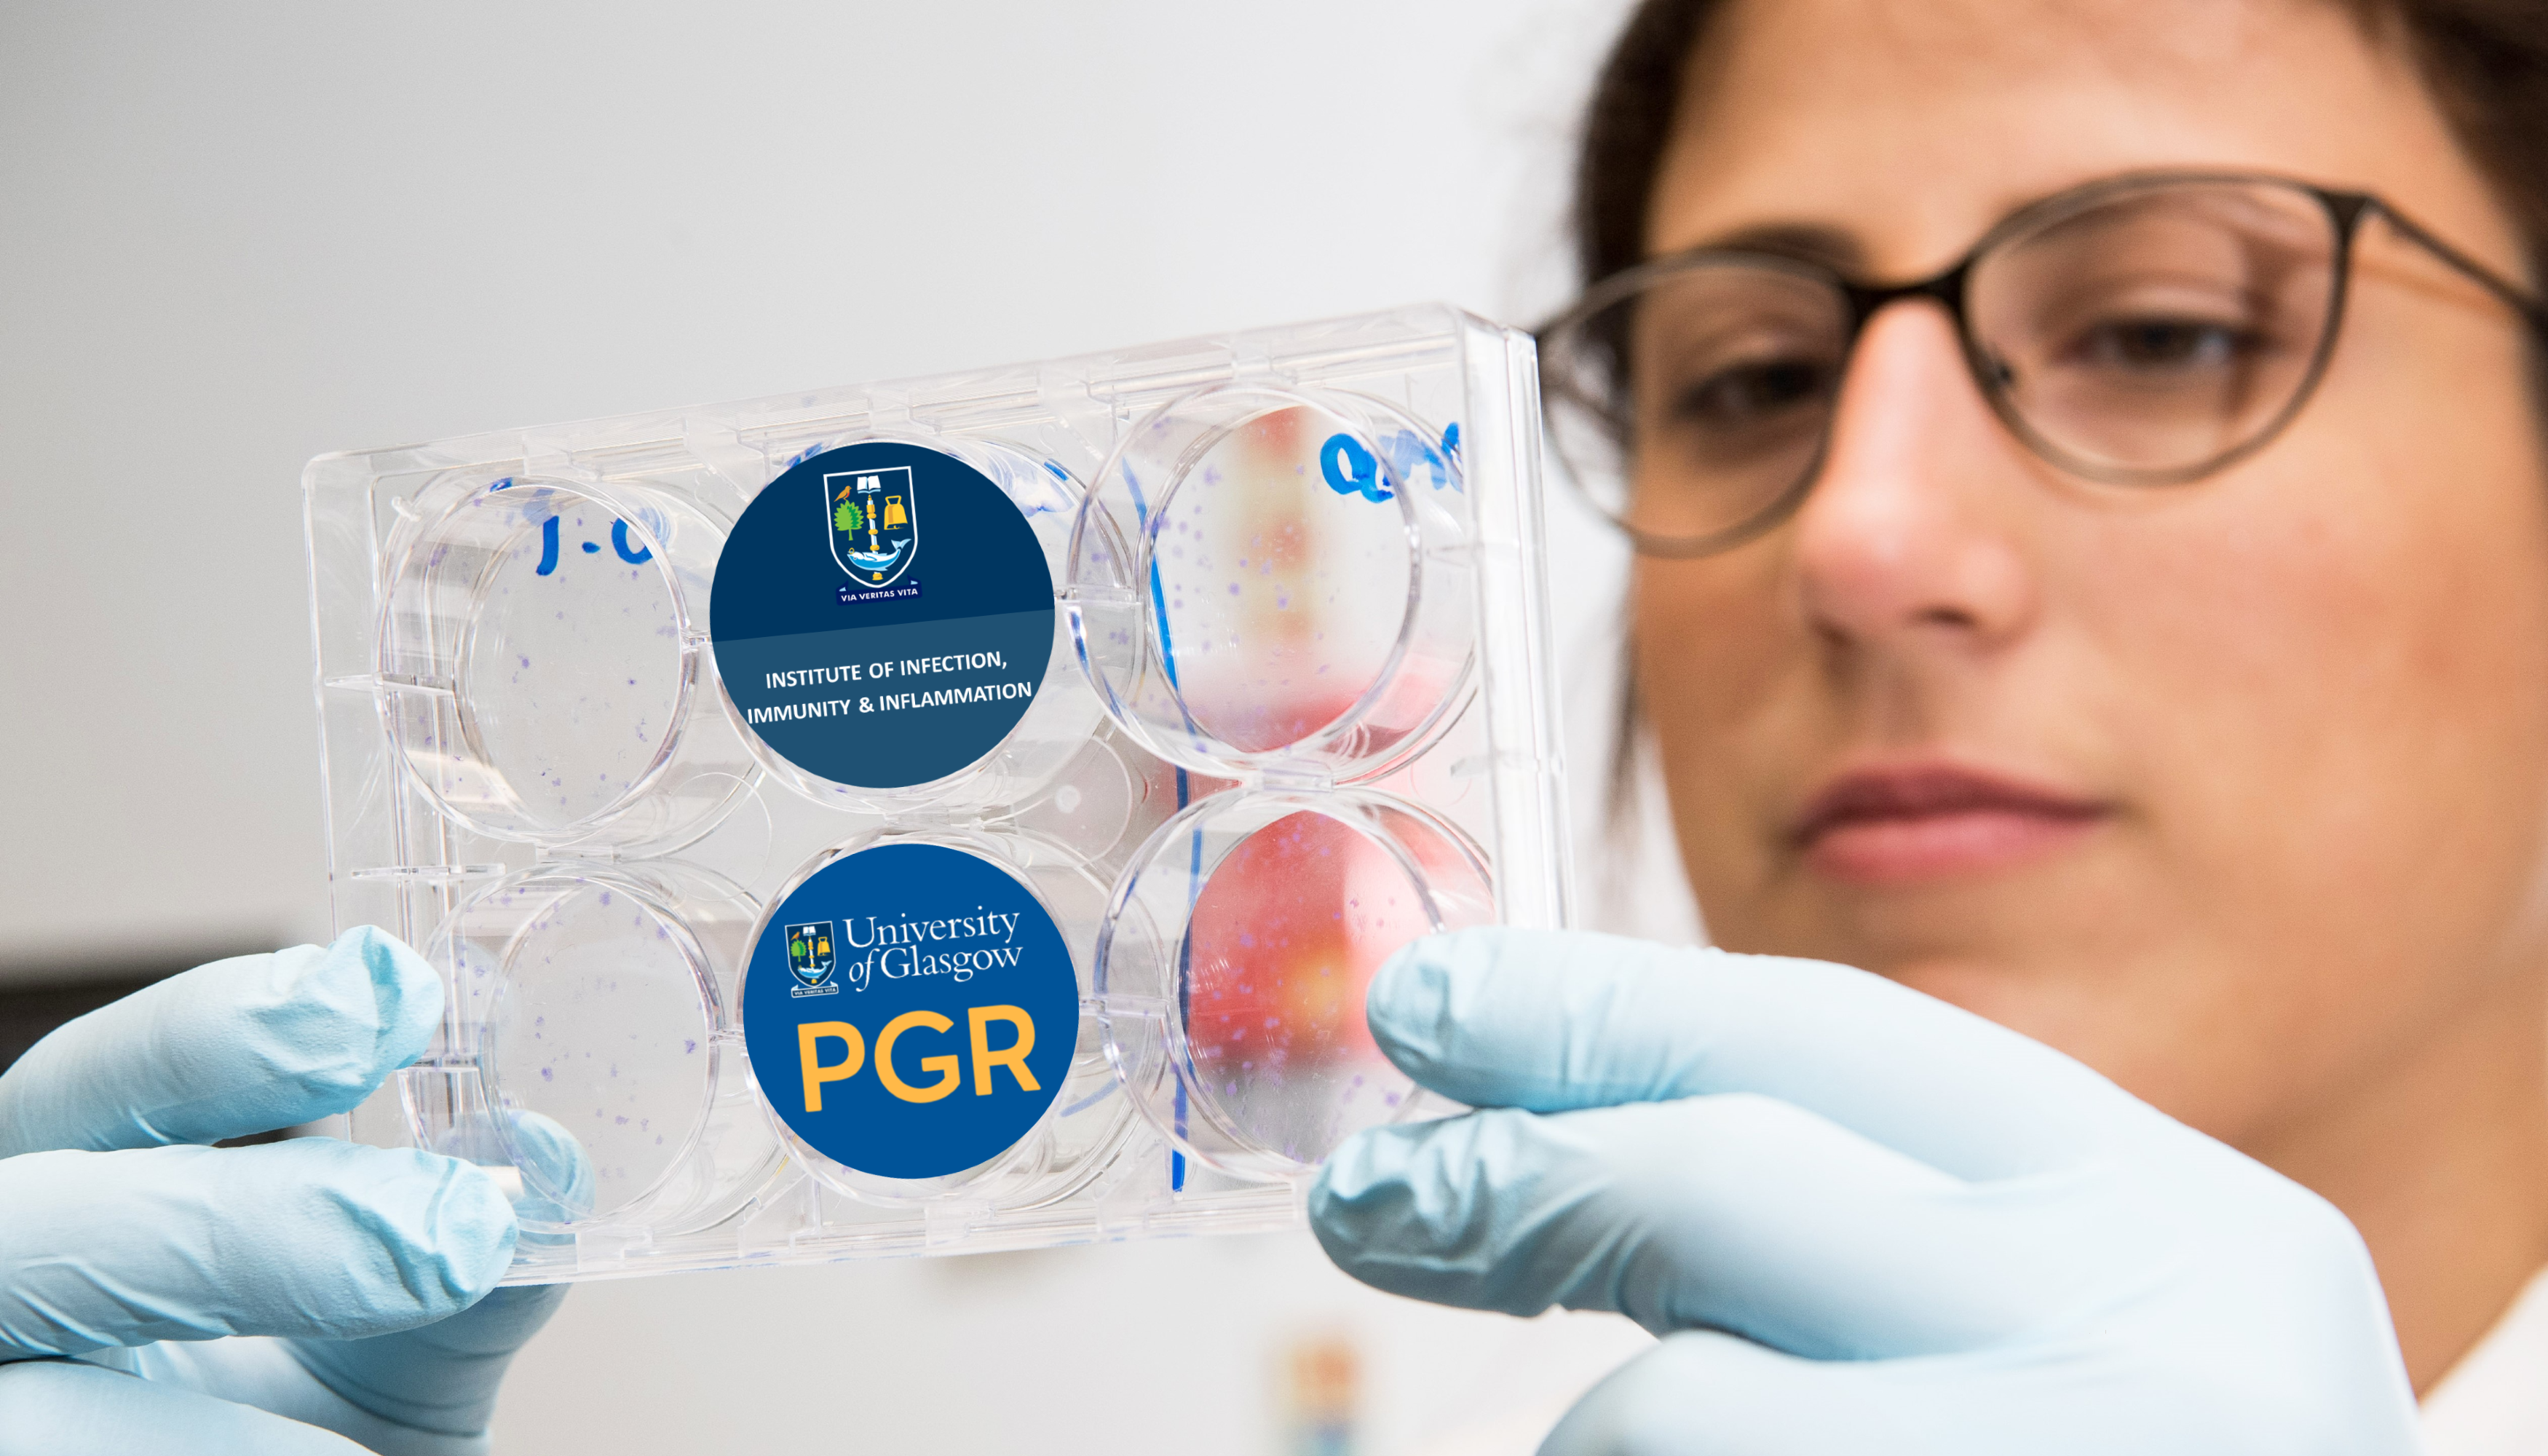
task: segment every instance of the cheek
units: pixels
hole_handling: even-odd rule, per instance
[[[2120,768],[2145,803],[2152,848],[2182,879],[2193,908],[2267,996],[2327,976],[2444,978],[2482,964],[2532,889],[2548,771],[2548,520],[2525,417],[2513,409],[2393,409],[2337,431],[2326,414],[2213,491],[2073,543],[2076,620],[2093,653],[2134,688],[2133,731],[2116,739]]]
[[[1636,671],[1646,724],[1655,736],[1671,797],[1672,813],[1693,887],[1720,932],[1744,917],[1746,898],[1762,891],[1771,871],[1768,836],[1780,811],[1777,791],[1795,778],[1795,765],[1815,762],[1838,726],[1827,692],[1818,687],[1815,645],[1792,608],[1783,556],[1773,537],[1722,557],[1689,562],[1640,562],[1632,590]]]

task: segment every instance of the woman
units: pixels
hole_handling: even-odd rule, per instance
[[[1569,1415],[1550,1451],[2412,1451],[2418,1389],[2491,1419],[2544,1385],[2504,1319],[2548,1245],[2548,476],[2538,449],[2530,258],[2548,241],[2547,15],[2505,2],[1664,0],[1640,11],[1606,73],[1586,148],[1587,303],[1546,337],[1551,394],[1627,447],[1616,513],[1638,542],[1634,670],[1694,889],[1723,947],[1808,959],[1687,954],[1597,937],[1475,933],[1417,946],[1374,985],[1374,1031],[1415,1076],[1487,1112],[1359,1138],[1336,1156],[1312,1201],[1320,1238],[1346,1267],[1381,1286],[1461,1305],[1622,1309],[1667,1337]],[[253,1326],[309,1336],[289,1349],[235,1341],[134,1356],[146,1387],[91,1365],[0,1364],[0,1449],[136,1449],[178,1422],[241,1449],[329,1449],[198,1389],[304,1415],[387,1448],[470,1450],[504,1359],[546,1310],[530,1293],[376,1340],[476,1299],[509,1250],[511,1226],[478,1180],[418,1166],[390,1195],[369,1156],[259,1150],[342,1161],[300,1174],[398,1217],[312,1231],[256,1291],[163,1241],[98,1251],[179,1333]],[[291,1068],[318,1095],[411,1054],[426,970],[359,936],[328,955],[194,977],[165,1022]],[[94,1036],[0,1086],[0,1153],[274,1127],[292,1107],[214,1108],[215,1086],[117,1111],[155,1083]],[[26,1278],[0,1304],[0,1341],[62,1320]],[[328,1005],[306,1025],[238,1009]]]
[[[1633,1313],[1668,1340],[1570,1417],[1550,1450],[2402,1450],[2412,1441],[2408,1386],[2494,1420],[2525,1402],[2531,1444],[2462,1449],[2548,1449],[2547,1285],[2503,1332],[2530,1363],[2505,1376],[2506,1344],[2470,1357],[2548,1256],[2548,487],[2541,456],[2533,259],[2548,255],[2548,6],[2393,0],[2142,4],[1654,0],[1630,23],[1593,103],[1580,212],[1591,292],[1543,343],[1559,417],[1625,447],[1611,510],[1636,541],[1633,670],[1692,885],[1719,946],[1859,965],[1885,977],[1668,957],[1629,943],[1468,941],[1428,947],[1375,988],[1374,1026],[1411,1071],[1469,1102],[1519,1110],[1372,1138],[1338,1155],[1314,1206],[1331,1253],[1384,1288],[1526,1314],[1551,1302]],[[1919,990],[2075,1057],[2149,1106],[2027,1046],[1894,987]]]

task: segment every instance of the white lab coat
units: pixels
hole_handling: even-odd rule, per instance
[[[2535,1275],[2493,1328],[2430,1390],[2421,1407],[2426,1456],[2548,1456],[2548,1268]]]

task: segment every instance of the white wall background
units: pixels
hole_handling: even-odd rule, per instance
[[[1057,353],[1437,298],[1521,320],[1561,301],[1568,281],[1559,222],[1573,112],[1622,0],[1297,0],[1278,6],[1156,0],[678,5],[0,4],[0,762],[12,767],[0,863],[0,980],[52,980],[102,963],[323,937],[327,930],[297,472],[319,451]],[[1402,1451],[1577,1389],[1636,1338],[1610,1320],[1514,1321],[1427,1309],[1361,1292],[1294,1236],[654,1280],[581,1290],[515,1372],[498,1427],[505,1448],[560,1453],[720,1449],[820,1439],[827,1450],[1273,1451],[1278,1353],[1304,1332],[1343,1331],[1367,1360],[1366,1450]],[[1580,510],[1556,507],[1560,639],[1579,761],[1595,746],[1620,555]],[[1603,898],[1664,929],[1685,923],[1666,865]]]

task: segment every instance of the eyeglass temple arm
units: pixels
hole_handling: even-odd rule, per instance
[[[2528,291],[2430,231],[2393,208],[2374,202],[2372,207],[2403,235],[2483,287],[2518,313],[2534,332],[2548,338],[2548,305]]]

